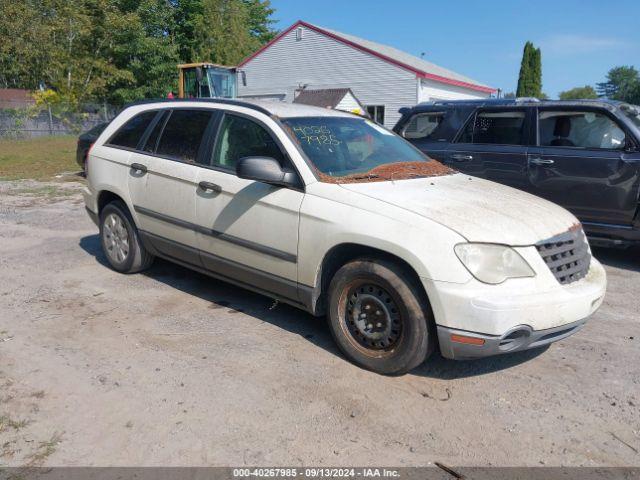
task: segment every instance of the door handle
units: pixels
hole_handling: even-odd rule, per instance
[[[132,163],[130,166],[132,170],[134,170],[140,172],[144,174],[147,173],[147,168],[145,165],[138,163]]]
[[[198,188],[199,188],[204,191],[212,191],[216,193],[220,193],[223,189],[218,185],[210,182],[202,181],[198,183]]]
[[[472,155],[454,154],[451,156],[454,160],[459,161],[469,161],[473,159],[473,157]]]
[[[528,161],[530,164],[539,165],[551,165],[555,163],[554,160],[548,159],[544,159],[537,157],[533,158],[529,158]]]

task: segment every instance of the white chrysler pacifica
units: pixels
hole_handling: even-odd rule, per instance
[[[606,284],[605,271],[592,254],[579,222],[569,212],[549,202],[508,187],[461,174],[428,158],[395,134],[366,119],[337,111],[275,102],[207,101],[150,101],[125,108],[95,142],[88,157],[88,187],[84,192],[87,210],[100,229],[101,243],[110,265],[119,272],[132,273],[149,267],[155,255],[296,306],[316,315],[326,314],[335,341],[347,357],[362,367],[384,374],[402,374],[423,362],[438,345],[444,358],[467,359],[539,347],[564,338],[579,330],[602,303]]]

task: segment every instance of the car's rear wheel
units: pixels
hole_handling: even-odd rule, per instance
[[[135,273],[145,270],[152,264],[154,257],[145,248],[140,239],[138,232],[125,204],[120,201],[113,201],[105,206],[100,213],[100,235],[103,251],[111,267],[115,270],[122,273]]]
[[[424,294],[406,269],[390,261],[373,259],[359,259],[346,264],[337,271],[330,284],[328,314],[331,331],[341,351],[351,360],[358,365],[381,374],[396,375],[405,373],[423,362],[432,351],[435,341],[430,310]]]

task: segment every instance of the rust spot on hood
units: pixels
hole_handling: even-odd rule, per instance
[[[358,173],[342,176],[334,176],[328,175],[316,169],[316,174],[321,182],[337,184],[356,183],[363,183],[420,178],[450,175],[458,172],[435,160],[427,161],[403,162],[384,164],[372,169],[364,173]]]

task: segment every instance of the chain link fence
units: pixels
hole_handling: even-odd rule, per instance
[[[99,124],[109,121],[115,117],[120,108],[112,105],[95,103],[78,105],[63,104],[59,103],[48,105],[25,104],[24,102],[17,102],[14,106],[4,101],[0,109],[0,139],[18,139],[57,135],[77,135]]]

